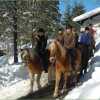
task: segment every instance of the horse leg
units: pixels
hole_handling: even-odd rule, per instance
[[[80,80],[80,66],[81,65],[77,64],[75,66],[76,70],[75,68],[75,75],[74,73],[75,77],[75,80],[74,81],[76,86],[77,84]]]
[[[38,75],[37,73],[36,82],[38,87],[38,91],[41,87],[40,81],[41,75],[41,73],[39,73]]]
[[[76,71],[75,75],[76,79],[75,84],[77,84],[80,80],[80,64],[76,64],[75,68],[76,66],[76,70],[75,73]]]
[[[81,70],[82,72],[81,67],[81,61],[83,64],[82,60],[81,56],[82,57],[80,50],[79,51],[78,50],[76,54],[75,67],[75,73],[76,71],[75,75],[76,79],[75,85],[76,84],[80,81],[80,73],[82,73]]]
[[[50,85],[52,80],[51,77],[52,77],[51,74],[51,67],[53,66],[49,66],[48,69],[48,85]]]
[[[33,91],[34,79],[34,74],[29,73],[30,81],[30,93],[34,92]]]
[[[85,60],[84,62],[85,59],[83,55],[81,59],[83,59],[81,61],[80,74],[80,80],[82,76],[83,78],[84,74],[83,72],[84,70]]]
[[[48,85],[54,84],[53,83],[55,79],[55,69],[53,65],[52,65],[48,67]]]
[[[64,74],[64,83],[63,88],[61,92],[63,93],[67,91],[67,86],[66,88],[67,83],[68,75],[66,71]]]
[[[61,72],[56,69],[56,79],[55,88],[54,92],[53,97],[58,97],[59,93],[58,94],[59,90],[59,85],[61,77]]]

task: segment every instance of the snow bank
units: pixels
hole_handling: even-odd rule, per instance
[[[3,56],[0,57],[0,89],[3,88],[5,88],[14,84],[18,82],[24,80],[22,79],[27,79],[28,77],[28,73],[26,67],[21,63],[22,61],[21,60],[20,53],[18,57],[19,63],[17,64],[13,64],[13,56],[9,57],[7,55]]]
[[[24,80],[22,81],[21,81],[12,86],[4,88],[5,89],[1,89],[0,94],[0,100],[14,100],[20,97],[20,96],[24,96],[28,94],[29,92],[29,80]]]
[[[20,97],[27,95],[30,91],[30,82],[28,78],[27,80],[23,80],[19,82],[18,82],[15,84],[2,89],[1,88],[0,95],[0,100],[14,100],[19,98]],[[41,78],[40,83],[43,88],[48,82],[47,76],[49,76],[47,74],[43,73],[42,74]],[[37,91],[38,89],[36,82],[37,81],[35,81],[33,89],[33,91]]]
[[[8,13],[9,12],[5,12],[3,15],[3,17],[7,17]]]
[[[15,64],[13,64],[13,57],[2,56],[1,58],[0,56],[0,100],[13,100],[28,94],[29,92],[30,87],[29,80],[28,71],[26,66],[25,68],[25,65],[21,63]],[[43,72],[41,78],[40,83],[42,87],[46,85],[48,82],[48,74],[44,73]],[[33,90],[35,91],[39,90],[38,89],[36,82],[37,81],[35,81],[34,85]],[[21,62],[20,53],[18,57],[19,61],[20,62]],[[35,76],[35,80],[36,80],[36,77],[38,76]]]

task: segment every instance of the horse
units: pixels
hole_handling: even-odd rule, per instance
[[[80,76],[82,76],[87,72],[88,64],[88,63],[90,56],[91,51],[90,50],[92,49],[87,46],[82,44],[80,44],[81,56],[81,60],[82,58],[81,63],[81,69]]]
[[[55,82],[56,80],[55,85],[55,87],[53,95],[53,97],[58,97],[59,95],[60,90],[59,92],[59,86],[62,74],[64,75],[64,82],[62,90],[64,93],[66,90],[66,85],[68,77],[71,75],[71,69],[72,71],[71,67],[70,58],[68,53],[65,49],[61,44],[59,44],[61,43],[56,40],[52,41],[48,48],[48,49],[50,53],[49,58],[50,62],[54,64],[55,66],[55,71],[56,69],[55,74],[56,77]],[[80,68],[81,58],[81,54],[79,49],[76,50],[76,51],[75,66],[77,74],[78,76],[79,74]]]
[[[23,62],[24,62],[28,69],[30,80],[30,92],[31,94],[33,92],[34,80],[35,82],[34,78],[36,73],[37,75],[36,82],[39,90],[41,87],[40,81],[41,75],[44,70],[43,71],[43,66],[41,64],[41,60],[40,62],[41,58],[37,55],[33,55],[35,56],[33,58],[31,49],[27,48],[23,49],[21,49],[21,57]],[[48,66],[48,75],[50,78],[50,71]]]

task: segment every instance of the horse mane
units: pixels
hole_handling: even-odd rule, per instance
[[[32,56],[31,49],[29,48],[24,48],[26,49],[22,49],[24,50],[23,54],[26,55],[27,55],[28,59],[32,59],[33,57]]]
[[[57,48],[57,55],[58,53],[60,57],[65,57],[66,53],[65,49],[64,49],[60,43],[60,41],[59,43],[56,39],[54,42]]]

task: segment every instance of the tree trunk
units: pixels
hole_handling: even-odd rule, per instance
[[[13,30],[14,38],[14,63],[18,63],[18,55],[17,42],[17,9],[16,0],[14,2],[15,7],[14,5],[14,7],[13,20],[14,21],[13,24],[13,28],[14,32]]]

